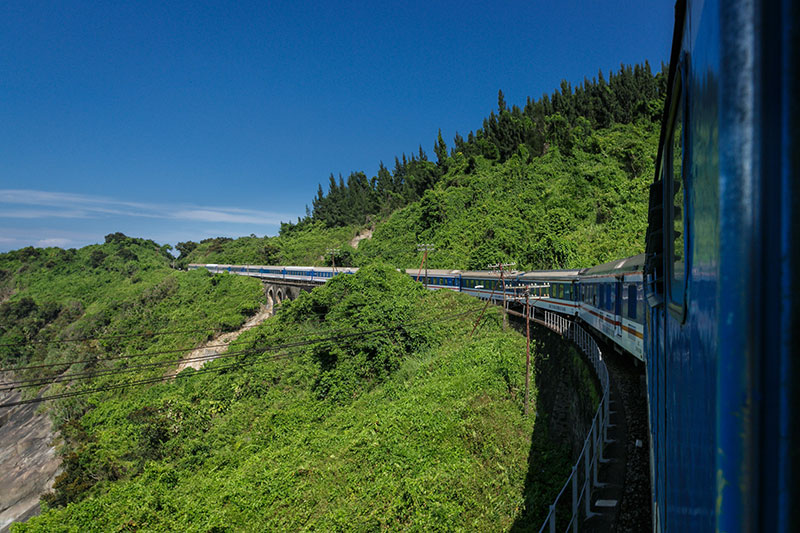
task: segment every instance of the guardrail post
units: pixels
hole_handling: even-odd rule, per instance
[[[602,487],[606,485],[606,483],[600,483],[598,477],[598,464],[603,461],[603,447],[602,439],[600,439],[596,424],[593,424],[592,431],[592,436],[596,451],[596,456],[593,462],[593,468],[592,483],[594,487]],[[601,422],[601,417],[598,417],[598,422]]]
[[[554,504],[549,506],[549,510],[550,508],[549,529],[550,533],[556,533],[556,505]]]
[[[594,515],[591,511],[591,474],[589,448],[591,444],[591,439],[587,436],[587,444],[586,453],[584,456],[585,487],[584,502],[585,518],[588,518]]]
[[[606,444],[612,442],[608,437],[607,431],[610,424],[609,402],[608,393],[604,394],[604,418],[605,418],[603,426],[603,439]]]
[[[577,473],[577,467],[575,464],[572,469],[572,502],[573,532],[577,533],[578,529],[577,521],[578,513],[578,489],[577,482],[578,484]]]

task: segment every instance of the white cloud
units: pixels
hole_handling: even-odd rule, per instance
[[[212,222],[224,222],[242,224],[278,224],[282,220],[287,220],[288,216],[282,216],[267,212],[253,211],[210,209],[196,209],[179,211],[173,214],[173,218],[181,220],[188,220]]]
[[[44,248],[47,247],[58,247],[65,248],[74,242],[70,239],[64,238],[50,238],[37,241],[35,246]]]
[[[0,217],[5,218],[32,219],[38,219],[51,217],[60,218],[89,218],[91,215],[84,210],[54,210],[32,209],[13,209],[7,210],[0,211]]]
[[[222,222],[236,224],[259,225],[277,225],[283,220],[294,219],[291,215],[265,211],[216,206],[201,206],[181,204],[172,205],[168,204],[130,202],[99,196],[57,192],[11,189],[0,189],[0,206],[35,206],[35,209],[15,208],[0,208],[0,218],[42,219],[47,218],[97,218],[115,216],[193,221]]]

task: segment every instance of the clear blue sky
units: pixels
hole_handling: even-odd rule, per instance
[[[393,2],[214,2],[194,1],[57,2],[8,0],[0,4],[0,252],[29,245],[75,247],[102,241],[105,234],[118,231],[168,244],[207,237],[276,234],[279,223],[303,215],[320,182],[325,185],[330,173],[347,175],[360,169],[373,176],[381,160],[391,167],[395,156],[423,149],[430,154],[439,127],[449,145],[456,131],[467,136],[497,104],[497,89],[502,89],[510,106],[555,90],[563,78],[575,84],[626,64],[649,60],[654,69],[669,58],[674,3],[670,0],[647,1]]]

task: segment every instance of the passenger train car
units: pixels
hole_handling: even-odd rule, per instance
[[[529,288],[531,306],[580,318],[606,336],[619,351],[625,351],[643,360],[643,301],[642,274],[643,256],[637,256],[588,269],[516,272],[505,272],[502,278],[499,272],[432,269],[420,269],[406,269],[405,272],[433,290],[451,290],[509,305],[521,305],[522,289]],[[188,269],[205,268],[214,273],[226,272],[292,283],[301,283],[308,286],[323,283],[339,274],[353,274],[358,268],[335,269],[327,267],[191,264]],[[629,304],[629,298],[633,298],[633,304]]]
[[[800,362],[797,273],[800,266],[800,144],[798,138],[800,107],[800,8],[795,0],[677,1],[668,84],[655,179],[651,189],[644,275],[646,295],[645,347],[650,413],[654,530],[659,531],[756,531],[787,532],[800,530],[798,489],[800,446],[795,410],[800,403],[797,366]]]
[[[644,254],[633,257],[614,261],[583,270],[580,276],[578,317],[613,341],[614,345],[634,355],[640,360],[644,360],[644,292],[642,284],[644,261]]]

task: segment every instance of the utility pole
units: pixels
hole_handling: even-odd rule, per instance
[[[504,275],[504,268],[514,266],[517,264],[512,262],[513,263],[499,263],[492,265],[487,266],[494,271],[499,270],[503,296],[503,330],[507,329],[507,312],[506,289]]]
[[[529,288],[526,288],[525,293],[525,297],[526,309],[525,313],[526,325],[526,371],[525,384],[524,407],[524,416],[528,416],[530,380],[530,317]]]
[[[423,251],[423,257],[422,262],[420,266],[420,272],[417,277],[417,281],[419,281],[419,276],[424,265],[425,273],[425,288],[428,289],[428,270],[426,261],[429,252],[435,251],[435,246],[432,244],[417,244],[417,251]]]
[[[337,271],[336,272],[335,258],[340,252],[340,248],[328,248],[326,252],[327,254],[331,256],[332,265],[333,271],[333,275],[336,275]]]
[[[531,306],[530,302],[531,296],[531,290],[535,291],[533,297],[534,300],[539,300],[547,297],[541,295],[541,289],[549,287],[548,283],[540,284],[533,284],[524,286],[525,306],[524,316],[526,323],[526,369],[525,386],[524,409],[524,415],[527,416],[529,408],[529,404],[531,363],[530,344],[530,336]],[[511,300],[521,304],[521,296],[514,296]],[[515,291],[521,289],[519,286]]]

